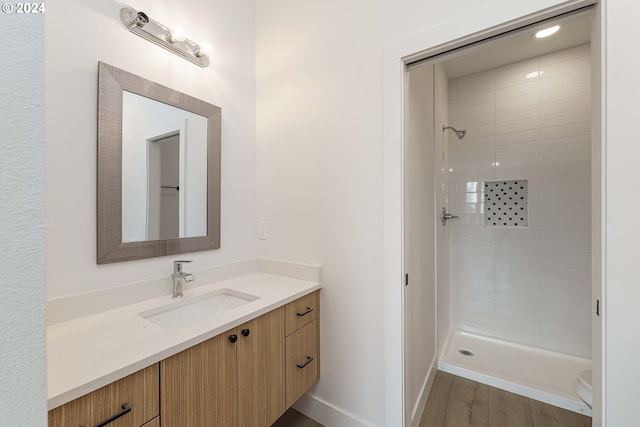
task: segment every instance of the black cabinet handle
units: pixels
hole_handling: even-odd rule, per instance
[[[95,425],[95,427],[103,427],[114,421],[119,418],[125,415],[131,411],[131,407],[126,403],[125,402],[122,406],[122,410],[118,413],[103,421]]]
[[[307,307],[305,312],[301,313],[296,313],[298,317],[302,317],[312,312],[314,309],[310,307]]]
[[[250,330],[248,329],[243,329],[241,332],[241,334],[245,337],[246,337],[250,335]]]
[[[229,340],[231,343],[235,343],[237,340],[238,339],[237,335],[233,334],[229,336]]]
[[[302,364],[297,364],[296,366],[301,369],[305,367],[311,362],[315,359],[311,358],[313,357],[307,356],[307,360]]]

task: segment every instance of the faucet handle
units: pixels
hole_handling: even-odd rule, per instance
[[[176,273],[182,273],[182,265],[185,263],[190,263],[193,261],[189,260],[177,260],[173,261],[173,272]]]

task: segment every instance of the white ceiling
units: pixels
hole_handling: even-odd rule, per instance
[[[480,47],[476,46],[471,49],[461,49],[457,52],[447,55],[443,63],[448,78],[452,79],[537,56],[590,42],[590,34],[592,14],[587,12],[548,21],[543,24],[534,26],[488,41],[482,42]],[[538,30],[552,26],[557,24],[561,26],[559,31],[552,36],[542,39],[536,39],[534,35]]]

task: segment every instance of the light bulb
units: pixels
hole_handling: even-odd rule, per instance
[[[169,38],[167,41],[174,43],[178,41],[184,41],[185,38],[184,34],[184,30],[180,27],[176,27],[172,29],[171,29],[169,34]]]
[[[554,34],[560,29],[560,25],[555,25],[555,26],[543,29],[543,30],[538,31],[535,35],[536,38],[544,38],[550,36]]]
[[[544,71],[535,71],[528,73],[525,77],[529,79],[535,78],[543,75],[544,73]]]

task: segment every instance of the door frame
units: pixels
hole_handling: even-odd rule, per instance
[[[157,186],[152,183],[153,171],[162,172],[157,159],[152,153],[162,149],[160,144],[171,138],[178,137],[178,150],[179,154],[178,163],[183,159],[182,153],[184,134],[183,129],[179,128],[159,135],[148,138],[146,142],[146,159],[147,181],[146,219],[145,236],[146,240],[158,240],[160,236],[156,236],[150,239],[150,229],[152,205],[160,205],[161,191]],[[184,168],[179,166],[179,176]],[[160,174],[158,180],[161,184],[162,180]]]
[[[505,4],[503,8],[514,17],[510,21],[496,22],[490,11],[479,15],[474,28],[469,26],[461,30],[461,26],[454,22],[445,23],[384,47],[383,57],[384,137],[384,189],[383,262],[385,397],[385,425],[409,427],[411,407],[406,403],[405,388],[406,363],[404,351],[405,347],[404,224],[403,198],[404,190],[404,132],[406,92],[406,64],[431,57],[493,37],[563,14],[576,11],[587,6],[596,5],[595,19],[601,19],[595,27],[601,30],[599,34],[591,34],[599,47],[604,50],[604,21],[598,0],[572,0],[540,10],[535,8],[523,14],[521,5]],[[605,363],[603,346],[605,330],[601,320],[598,337],[594,340],[594,360],[599,361],[600,367],[594,369],[595,383],[604,385],[604,374],[601,368]],[[605,145],[604,134],[603,103],[600,99],[593,115],[598,133],[591,138],[601,138],[599,156],[591,161],[602,161]],[[601,425],[605,409],[603,396],[594,389],[594,425]],[[593,279],[593,295],[601,295],[605,283],[601,276]],[[604,76],[599,76],[599,84]],[[603,228],[600,222],[600,235]]]

